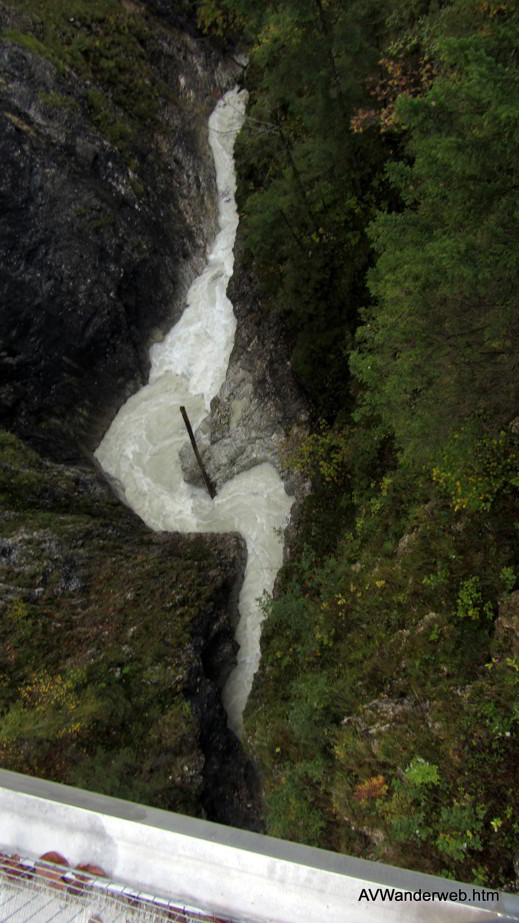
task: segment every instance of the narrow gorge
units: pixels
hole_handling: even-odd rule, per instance
[[[206,118],[242,69],[197,35],[190,11],[151,1],[141,6],[79,0],[70,15],[57,0],[42,13],[37,4],[0,0],[0,97],[1,200],[0,431],[0,657],[0,761],[7,768],[253,829],[262,829],[260,783],[227,719],[221,696],[240,645],[239,665],[225,686],[224,697],[234,730],[241,731],[241,713],[259,657],[258,595],[271,588],[283,556],[280,535],[292,503],[273,465],[289,426],[306,411],[289,376],[282,332],[265,319],[246,271],[233,280],[239,325],[225,296],[237,223],[231,149],[246,95],[234,90],[212,117],[210,136],[219,166],[215,175]],[[187,406],[219,497],[212,504],[200,489],[177,404]],[[122,504],[92,466],[92,453],[120,405],[121,410],[98,452],[126,503]],[[125,445],[115,439],[126,416],[134,433]],[[237,644],[238,607],[252,609],[254,618],[240,624]],[[146,107],[127,96],[136,81]],[[189,317],[194,318],[194,333],[186,333]],[[202,288],[212,308],[199,302]],[[151,414],[150,397],[159,398]]]
[[[0,0],[0,765],[5,768],[307,844],[488,887],[518,890],[519,641],[518,188],[519,13],[516,4],[500,0],[383,0],[378,4],[282,0]],[[218,493],[210,500],[182,420],[186,406],[204,466]]]
[[[225,480],[225,474],[219,474],[217,495],[213,501],[204,489],[185,483],[179,454],[187,438],[179,407],[185,405],[192,423],[197,428],[209,412],[211,400],[224,384],[236,326],[232,306],[226,294],[233,264],[233,249],[238,220],[234,198],[235,180],[232,154],[235,136],[243,120],[247,94],[233,90],[226,94],[209,120],[209,138],[215,161],[219,202],[219,232],[211,248],[205,269],[189,289],[185,311],[163,342],[152,347],[149,383],[124,404],[95,455],[123,498],[152,529],[167,531],[238,532],[246,539],[247,561],[239,605],[241,618],[237,629],[238,663],[225,685],[223,697],[231,728],[241,734],[243,711],[259,661],[261,608],[257,601],[263,593],[272,591],[275,577],[282,563],[282,531],[286,525],[293,499],[288,496],[274,465],[264,462]]]

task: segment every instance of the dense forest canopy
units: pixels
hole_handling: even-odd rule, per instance
[[[506,0],[398,1],[282,0],[259,4],[244,0],[204,0],[198,14],[205,28],[231,36],[241,32],[250,51],[245,81],[251,93],[247,124],[238,146],[239,189],[244,253],[262,282],[268,310],[280,312],[292,334],[292,366],[315,407],[315,430],[297,441],[286,463],[312,477],[314,491],[304,506],[300,543],[284,571],[281,593],[266,605],[262,664],[248,709],[249,744],[264,769],[269,829],[273,834],[463,879],[515,889],[519,828],[517,813],[519,609],[517,531],[519,527],[518,354],[519,20],[517,5]]]

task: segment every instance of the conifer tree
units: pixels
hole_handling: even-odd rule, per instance
[[[519,257],[516,244],[519,232],[519,70],[517,64],[519,26],[490,17],[472,34],[447,38],[436,49],[442,72],[424,99],[399,99],[397,114],[408,131],[410,163],[392,163],[387,172],[406,205],[401,213],[380,213],[370,231],[379,259],[370,276],[370,288],[376,303],[365,314],[365,323],[358,333],[358,346],[350,365],[367,388],[362,415],[379,416],[386,430],[396,433],[398,445],[409,458],[426,457],[468,416],[477,418],[482,426],[503,425],[517,410],[517,360]]]

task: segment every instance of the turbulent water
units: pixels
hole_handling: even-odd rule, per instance
[[[209,121],[209,138],[215,162],[219,200],[219,232],[210,251],[204,271],[191,286],[184,314],[162,342],[152,347],[149,383],[127,401],[116,417],[95,454],[107,474],[116,481],[121,496],[150,527],[156,530],[191,532],[239,531],[246,540],[248,553],[246,571],[239,602],[240,620],[236,636],[239,645],[238,662],[224,687],[223,698],[230,726],[239,734],[242,728],[242,714],[260,658],[260,633],[261,611],[257,598],[271,590],[282,561],[282,541],[279,534],[287,522],[293,499],[287,495],[275,467],[265,463],[239,474],[220,487],[217,497],[211,501],[206,491],[185,483],[178,454],[187,437],[179,406],[185,405],[194,429],[208,413],[210,402],[224,382],[237,324],[226,291],[233,266],[233,248],[238,221],[235,199],[234,140],[245,116],[246,92],[231,90],[219,102]]]

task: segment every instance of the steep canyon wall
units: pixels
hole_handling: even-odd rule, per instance
[[[50,2],[42,13],[37,3],[1,2],[0,7],[0,163],[0,362],[1,366],[0,420],[50,457],[66,461],[94,448],[118,405],[144,380],[148,369],[147,346],[181,312],[182,296],[197,271],[215,227],[214,169],[207,143],[207,117],[230,73],[207,44],[179,30],[161,14],[161,4],[78,3],[65,12],[63,3]]]
[[[0,433],[0,657],[3,680],[0,691],[0,763],[6,767],[240,825],[259,827],[258,782],[234,735],[227,731],[219,690],[235,652],[236,599],[244,567],[244,547],[237,536],[155,536],[113,498],[91,467],[91,454],[120,404],[148,377],[148,346],[181,315],[185,291],[199,270],[216,226],[215,175],[207,140],[207,116],[235,72],[195,30],[189,4],[115,2],[108,0],[39,3],[35,0],[0,0],[0,426],[8,432]]]

